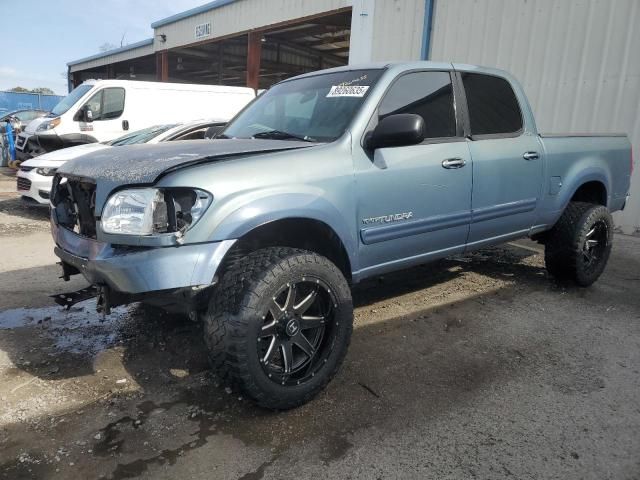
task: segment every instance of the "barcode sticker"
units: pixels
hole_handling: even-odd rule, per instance
[[[354,86],[352,85],[348,86],[340,85],[332,86],[329,92],[326,97],[328,98],[341,97],[363,97],[369,88],[369,86]]]

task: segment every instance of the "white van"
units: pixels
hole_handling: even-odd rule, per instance
[[[24,160],[37,154],[77,145],[111,140],[121,136],[129,130],[136,130],[164,123],[178,123],[199,118],[212,118],[225,123],[255,97],[255,92],[252,88],[119,80],[88,80],[77,87],[55,107],[48,116],[32,121],[18,137],[16,143],[18,158]]]
[[[36,202],[42,205],[49,205],[50,191],[52,187],[53,178],[58,168],[66,162],[95,151],[121,146],[146,143],[151,144],[171,141],[209,139],[217,132],[223,129],[225,124],[214,120],[196,120],[191,122],[176,124],[157,125],[129,133],[110,141],[87,144],[70,147],[47,153],[23,162],[17,174],[17,191],[23,200],[31,203]]]

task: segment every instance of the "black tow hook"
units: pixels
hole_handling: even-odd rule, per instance
[[[64,307],[68,310],[69,309],[76,304],[94,297],[98,295],[98,291],[95,286],[91,286],[74,292],[53,295],[51,296],[57,304]]]
[[[112,306],[111,297],[111,292],[108,286],[101,286],[97,286],[98,295],[96,305],[96,311],[105,315],[110,315]]]

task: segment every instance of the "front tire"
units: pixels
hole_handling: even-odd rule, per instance
[[[224,381],[235,387],[263,407],[280,410],[290,409],[306,403],[324,388],[337,372],[346,354],[352,332],[353,308],[349,285],[339,269],[326,258],[311,252],[283,247],[272,247],[255,251],[238,260],[227,270],[211,300],[205,316],[205,339],[212,365]]]
[[[593,284],[603,272],[611,252],[613,236],[613,220],[607,208],[603,206],[582,202],[570,202],[557,223],[550,232],[545,247],[545,264],[549,273],[560,280],[570,280],[583,287]]]

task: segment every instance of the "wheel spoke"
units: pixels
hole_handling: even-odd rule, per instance
[[[268,364],[271,360],[274,354],[277,350],[278,344],[276,337],[277,336],[273,336],[270,343],[268,348],[263,358],[263,362],[264,364]]]
[[[595,233],[596,229],[595,225],[586,235],[586,239],[590,239],[593,234]]]
[[[305,335],[300,332],[292,338],[292,342],[297,346],[310,358],[314,356],[316,351],[313,345],[309,341]]]
[[[270,323],[263,326],[262,325],[260,337],[267,337],[275,335],[277,327],[277,322],[275,318]]]
[[[282,310],[286,312],[288,311],[292,311],[294,309],[294,305],[296,294],[296,288],[295,284],[290,284],[288,288],[287,294],[284,306],[283,306]]]
[[[284,309],[277,303],[275,298],[271,300],[269,307],[269,311],[275,321],[276,321],[280,320],[284,313]]]
[[[315,301],[318,293],[318,289],[316,288],[309,293],[301,302],[293,306],[293,310],[300,315],[303,315],[311,306]]]
[[[305,330],[317,328],[324,326],[325,322],[325,316],[302,316],[300,320],[300,326],[301,330]]]
[[[287,341],[280,344],[283,362],[283,366],[284,374],[287,375],[291,373],[293,362],[293,358],[292,345],[291,341]]]

